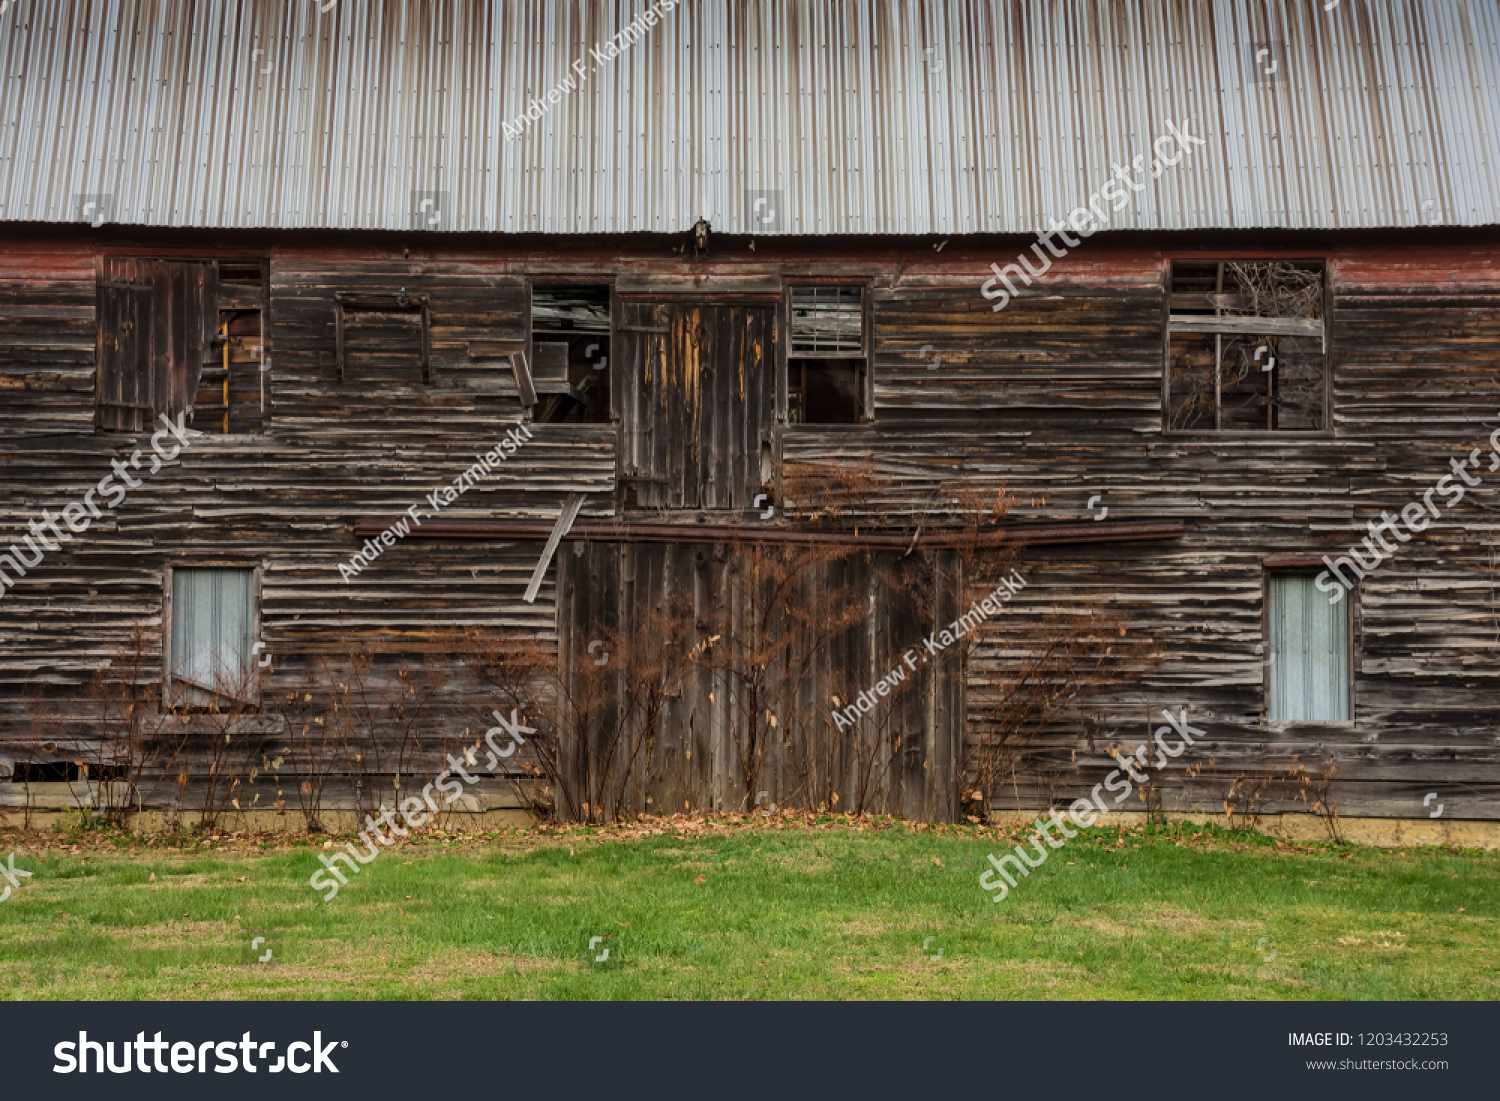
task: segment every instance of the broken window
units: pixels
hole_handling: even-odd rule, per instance
[[[810,286],[790,288],[790,342],[787,365],[788,424],[859,424],[864,419],[867,363],[862,289],[857,287]]]
[[[434,382],[434,374],[430,357],[430,301],[427,295],[408,295],[403,287],[397,294],[336,294],[336,337],[339,380],[416,386]]]
[[[169,608],[170,630],[168,703],[206,708],[217,700],[250,700],[253,691],[254,569],[243,568],[203,567],[174,567],[169,574]]]
[[[538,422],[608,423],[610,419],[610,286],[603,284],[553,285],[536,284],[532,288],[532,379],[538,393]]]
[[[191,413],[202,370],[218,326],[218,272],[214,262],[105,257],[99,293],[99,349],[96,389],[96,425],[105,431],[148,432],[163,414],[174,420]]]
[[[1167,426],[1168,430],[1229,431],[1318,431],[1327,427],[1326,324],[1325,268],[1321,263],[1268,260],[1174,262],[1171,267],[1167,381]]]
[[[1268,579],[1268,619],[1270,654],[1268,659],[1269,693],[1268,721],[1348,721],[1349,715],[1350,680],[1349,641],[1349,603],[1331,603],[1328,596],[1314,585],[1319,575],[1310,570],[1271,572]]]
[[[203,432],[226,434],[253,434],[262,430],[265,422],[267,354],[263,339],[265,270],[261,262],[218,262],[218,326],[194,397],[195,425]]]

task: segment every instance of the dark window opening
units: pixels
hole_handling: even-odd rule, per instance
[[[610,287],[606,285],[537,285],[532,286],[532,372],[538,395],[537,421],[557,423],[608,423],[610,419],[610,331]]]
[[[264,293],[263,269],[260,264],[219,262],[218,323],[193,404],[198,428],[205,432],[254,434],[263,430],[265,421],[266,391],[269,357],[263,339]]]
[[[793,359],[788,362],[788,424],[859,424],[864,386],[864,361],[860,359]]]
[[[11,782],[19,784],[71,783],[80,779],[80,765],[74,762],[55,761],[51,762],[16,762]]]
[[[1171,268],[1167,376],[1167,429],[1172,430],[1223,431],[1318,431],[1327,425],[1325,272],[1322,263],[1263,260],[1174,262]]]
[[[856,424],[865,420],[868,363],[864,321],[864,295],[861,287],[833,286],[802,286],[789,289],[788,311],[790,332],[786,383],[788,424]]]
[[[221,285],[221,293],[237,293],[244,289],[254,288],[257,293],[263,285],[264,273],[261,264],[257,262],[245,262],[221,261],[218,266]],[[234,284],[233,288],[226,288],[223,284]]]

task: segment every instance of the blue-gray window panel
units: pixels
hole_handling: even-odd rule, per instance
[[[207,704],[211,698],[203,689],[213,689],[226,696],[240,696],[247,685],[253,634],[253,570],[240,568],[177,568],[173,572],[171,649],[174,675],[179,681],[178,689],[188,688],[188,703]]]
[[[1271,655],[1269,721],[1349,721],[1349,692],[1348,597],[1336,604],[1314,586],[1315,573],[1272,573],[1269,591],[1269,622]]]

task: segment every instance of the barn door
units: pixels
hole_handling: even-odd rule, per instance
[[[642,508],[747,509],[771,479],[771,434],[774,406],[773,312],[766,306],[626,303],[619,326],[626,353],[617,389],[611,392],[622,424],[621,481],[635,486],[637,504]]]
[[[949,646],[930,658],[922,642],[963,613],[963,566],[953,551],[907,557],[894,550],[798,564],[788,570],[717,553],[710,543],[638,544],[595,542],[558,558],[557,623],[559,654],[573,699],[591,701],[587,729],[558,749],[569,776],[631,776],[626,806],[644,814],[653,808],[739,810],[753,806],[761,790],[777,805],[890,814],[921,821],[953,821],[958,813],[966,707],[966,643]],[[614,702],[647,677],[660,677],[672,696],[653,730],[605,737],[618,717]],[[764,655],[770,665],[765,694],[754,698],[715,656]],[[652,646],[642,668],[631,666],[630,647],[616,646],[605,670],[594,669],[591,640],[624,637]],[[820,624],[844,617],[851,602],[869,611],[849,628],[821,634]],[[754,788],[748,786],[741,762],[747,757],[760,763]],[[875,687],[884,678],[896,689],[886,694]],[[779,644],[768,644],[760,632],[772,632]],[[854,705],[861,696],[874,704],[866,709]],[[749,673],[759,657],[739,665]],[[670,625],[657,638],[653,624]]]

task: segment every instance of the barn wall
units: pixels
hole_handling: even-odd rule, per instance
[[[821,471],[868,460],[877,476],[855,508],[908,530],[939,515],[956,487],[1013,493],[1012,520],[1089,521],[1096,494],[1113,520],[1184,520],[1181,541],[1027,550],[1019,566],[1029,585],[1004,615],[1025,618],[1095,600],[1124,615],[1132,632],[1158,641],[1161,661],[1106,699],[1079,701],[1079,717],[1047,729],[997,805],[1035,805],[1084,793],[1112,768],[1109,746],[1133,749],[1162,710],[1187,708],[1214,770],[1263,775],[1293,755],[1308,766],[1333,754],[1343,813],[1425,817],[1423,795],[1441,790],[1450,817],[1500,818],[1500,733],[1495,726],[1497,609],[1493,475],[1362,584],[1355,624],[1354,709],[1351,723],[1274,729],[1265,724],[1263,563],[1269,558],[1342,553],[1383,509],[1399,512],[1500,425],[1500,281],[1495,234],[1483,230],[1462,241],[1362,236],[1299,242],[1239,237],[1095,240],[1057,264],[1034,291],[996,314],[976,290],[992,260],[1005,263],[1025,245],[1015,239],[953,241],[942,251],[867,241],[715,243],[706,261],[656,239],[419,246],[370,240],[166,236],[129,241],[17,235],[7,249],[0,326],[0,551],[42,510],[72,502],[146,439],[93,433],[96,268],[100,253],[207,255],[222,244],[270,260],[269,427],[257,435],[202,437],[0,600],[0,758],[29,731],[27,692],[43,685],[75,712],[70,729],[80,743],[99,736],[78,702],[84,685],[141,622],[159,647],[164,571],[173,562],[236,560],[262,566],[261,636],[276,659],[270,685],[291,685],[321,655],[365,648],[395,654],[415,650],[443,624],[475,623],[555,637],[555,563],[534,605],[520,599],[541,549],[537,542],[401,541],[347,585],[336,569],[359,548],[355,519],[391,520],[460,473],[523,416],[509,366],[481,345],[527,339],[527,277],[612,277],[635,296],[689,302],[827,275],[868,282],[873,332],[873,423],[778,428],[781,467]],[[1273,250],[1328,257],[1333,296],[1334,429],[1310,436],[1164,435],[1161,424],[1163,269],[1168,256]],[[581,519],[617,516],[615,427],[609,425],[541,424],[517,457],[443,513],[444,517],[555,519],[569,493],[586,494]],[[375,388],[336,378],[333,295],[397,293],[430,295],[435,385]],[[1008,661],[1001,632],[971,655],[968,694]],[[868,686],[868,671],[854,660],[825,674],[848,695]],[[1203,804],[1207,789],[1179,781],[1167,805]],[[443,735],[473,709],[456,689]],[[813,499],[788,502],[778,515],[817,508]]]
[[[0,433],[9,438],[22,433],[90,433],[94,423],[94,400],[98,263],[94,250],[84,241],[9,239],[0,251],[0,358],[4,400],[0,404]]]

